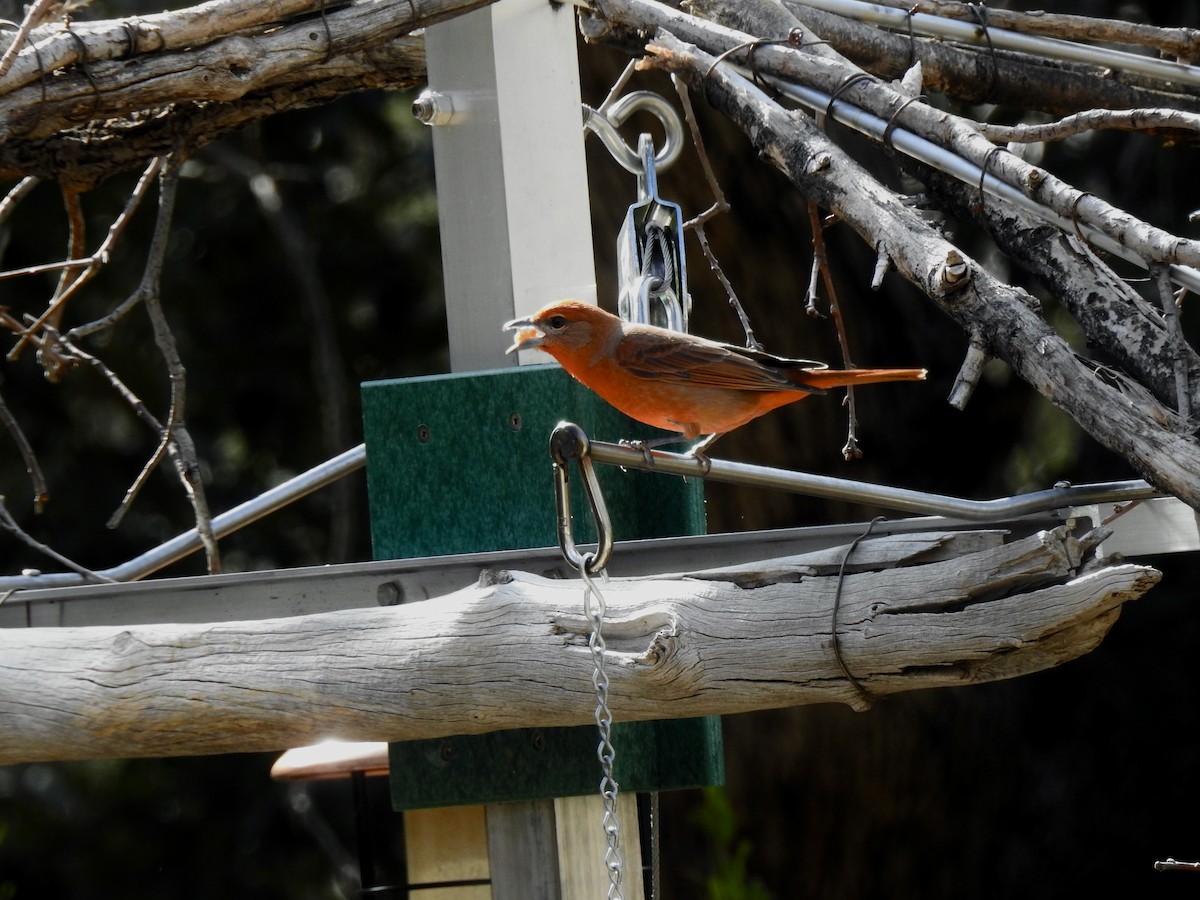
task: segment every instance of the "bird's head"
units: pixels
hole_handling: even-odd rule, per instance
[[[521,350],[541,349],[555,356],[577,354],[586,348],[593,348],[610,333],[620,333],[620,319],[596,306],[581,301],[568,299],[549,304],[530,317],[511,321],[504,325],[504,331],[516,331],[513,343],[506,352],[511,353]]]

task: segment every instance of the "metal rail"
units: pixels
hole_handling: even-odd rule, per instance
[[[136,582],[29,588],[10,595],[0,603],[0,627],[67,627],[225,621],[273,618],[391,605],[446,595],[478,581],[482,571],[517,570],[567,578],[575,577],[558,546],[527,549],[470,553],[446,556],[327,565],[278,570],[152,579]],[[867,523],[856,523],[617,542],[607,570],[612,576],[655,576],[673,572],[695,572],[843,547],[863,534]],[[981,529],[977,526],[940,518],[910,517],[876,523],[871,530],[872,537]],[[1061,515],[1047,514],[991,525],[1019,536],[1063,524]]]
[[[632,469],[797,493],[819,498],[855,502],[918,515],[989,524],[1056,510],[1101,503],[1123,503],[1163,496],[1143,480],[1064,486],[1012,497],[989,500],[971,500],[901,488],[717,459],[703,461],[687,455],[590,440],[578,426],[564,422],[555,433],[570,458],[589,454],[595,462]],[[213,531],[220,539],[365,466],[366,448],[361,444],[213,518]],[[191,529],[131,560],[96,573],[118,583],[138,581],[202,548],[196,529]],[[84,576],[72,571],[0,577],[0,593],[91,584]]]
[[[582,430],[572,423],[561,423],[552,438],[566,458],[590,456],[593,461],[626,468],[797,493],[820,498],[856,502],[919,515],[942,516],[969,522],[988,523],[1059,509],[1103,503],[1121,503],[1164,496],[1143,479],[1080,485],[1061,485],[1050,489],[994,500],[971,500],[895,487],[848,480],[807,473],[715,459],[703,460],[684,454],[642,449],[636,446],[590,441]]]

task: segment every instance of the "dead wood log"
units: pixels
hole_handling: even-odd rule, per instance
[[[0,764],[39,760],[180,755],[275,750],[328,738],[394,741],[514,728],[578,725],[591,722],[594,700],[580,581],[493,571],[460,592],[418,603],[258,621],[206,624],[0,630]],[[1001,680],[1058,665],[1093,649],[1118,617],[1121,604],[1146,592],[1161,576],[1152,568],[1129,564],[1085,566],[1097,537],[1076,540],[1061,528],[1007,544],[980,547],[946,534],[873,538],[847,548],[699,573],[610,580],[605,586],[610,705],[618,721],[719,714],[821,702],[845,702],[859,708],[893,692]]]

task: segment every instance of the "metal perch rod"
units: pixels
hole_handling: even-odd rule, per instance
[[[1163,496],[1143,479],[1065,486],[994,500],[971,500],[907,489],[717,459],[701,460],[687,455],[654,450],[647,452],[636,446],[591,441],[579,426],[572,423],[560,423],[552,439],[565,457],[590,456],[594,462],[634,469],[791,492],[816,497],[869,504],[914,514],[943,516],[970,522],[993,522],[1061,508],[1102,503],[1127,502]]]

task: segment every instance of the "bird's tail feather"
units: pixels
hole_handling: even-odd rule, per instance
[[[796,381],[807,386],[823,389],[887,382],[926,380],[927,369],[895,368],[893,369],[846,369],[842,370],[832,369],[806,370],[787,373]]]

